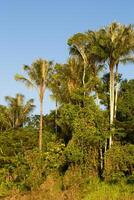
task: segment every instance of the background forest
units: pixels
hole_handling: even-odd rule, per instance
[[[125,25],[117,23],[113,23],[96,31],[89,30],[83,33],[77,33],[68,39],[69,51],[70,55],[66,63],[63,64],[43,59],[37,59],[30,65],[23,65],[24,74],[15,74],[15,80],[26,85],[28,92],[34,88],[38,93],[40,105],[40,115],[33,115],[32,113],[35,107],[33,98],[26,101],[23,94],[17,94],[13,97],[6,95],[5,100],[8,106],[0,105],[0,195],[1,199],[36,199],[43,200],[47,199],[90,200],[133,200],[134,198],[134,136],[134,79],[128,80],[124,79],[122,74],[118,74],[118,67],[130,63],[134,63],[134,29],[132,25]],[[51,111],[49,115],[43,115],[43,106],[47,108],[47,104],[42,102],[47,88],[52,91],[52,97],[55,102],[55,110]]]

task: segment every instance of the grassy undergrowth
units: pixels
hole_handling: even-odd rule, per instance
[[[39,188],[30,192],[21,193],[17,192],[16,193],[14,192],[11,196],[4,199],[5,200],[67,200],[117,200],[134,200],[134,189],[133,184],[126,184],[125,180],[120,182],[121,183],[115,184],[111,184],[103,182],[100,182],[99,179],[90,179],[84,183],[79,187],[79,183],[75,183],[74,185],[71,185],[67,188],[63,190],[61,186],[61,178],[57,177],[49,177]]]
[[[121,182],[117,184],[110,184],[103,182],[92,181],[92,183],[91,183],[87,186],[87,190],[86,194],[87,194],[85,198],[82,200],[134,200],[134,185],[132,184],[126,184],[125,182]]]

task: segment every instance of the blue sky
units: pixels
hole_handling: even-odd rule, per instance
[[[62,63],[66,62],[68,55],[67,39],[74,34],[78,32],[83,32],[89,29],[95,30],[114,21],[126,24],[134,23],[134,0],[60,0],[0,0],[0,95],[0,104],[5,104],[4,100],[4,96],[8,95],[13,96],[17,93],[23,93],[27,98],[34,98],[37,106],[35,113],[39,113],[38,104],[38,97],[35,91],[28,90],[24,85],[15,81],[13,76],[17,73],[21,73],[21,69],[24,63],[29,65],[38,58],[43,58]],[[126,66],[120,66],[120,72],[123,73],[123,77],[129,79],[134,78],[134,66],[130,65]],[[47,113],[54,108],[54,104],[49,97],[50,92],[47,90],[44,101],[44,112]]]

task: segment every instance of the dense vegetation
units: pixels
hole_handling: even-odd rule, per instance
[[[43,200],[47,199],[92,200],[130,200],[134,199],[134,191],[133,187],[134,181],[134,85],[134,79],[130,80],[124,79],[122,75],[118,73],[118,68],[119,64],[134,63],[134,29],[132,25],[127,26],[117,23],[113,23],[97,31],[88,31],[84,33],[77,33],[68,40],[68,44],[70,48],[70,56],[65,64],[54,63],[43,59],[36,60],[29,66],[25,65],[23,68],[25,73],[24,75],[16,74],[15,79],[24,83],[28,88],[31,87],[36,89],[39,95],[40,105],[40,115],[31,115],[35,106],[33,98],[25,102],[24,95],[17,93],[15,97],[5,96],[7,106],[0,105],[0,197],[4,199],[38,199]],[[43,117],[43,99],[47,87],[52,91],[52,95],[53,99],[56,103],[56,108],[47,115]]]

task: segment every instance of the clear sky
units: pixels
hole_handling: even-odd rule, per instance
[[[15,81],[14,79],[14,75],[21,72],[22,64],[27,64],[29,65],[38,58],[53,60],[61,63],[66,62],[68,55],[67,39],[74,34],[78,32],[83,32],[89,29],[95,30],[114,21],[126,24],[134,24],[134,0],[0,0],[0,104],[4,104],[4,96],[8,95],[13,96],[17,93],[23,93],[28,98],[34,98],[37,106],[35,113],[39,113],[38,104],[38,97],[35,91],[28,90],[23,84]],[[123,77],[129,79],[134,78],[134,66],[129,65],[120,67],[120,72],[123,73]],[[47,113],[54,108],[54,102],[51,101],[49,97],[49,91],[46,92],[44,104],[44,112]]]

